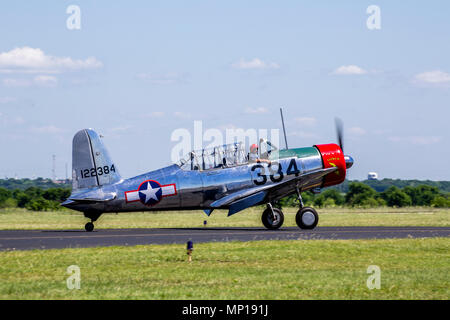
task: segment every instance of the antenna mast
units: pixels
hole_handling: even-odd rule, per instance
[[[280,111],[282,123],[284,135],[285,143],[287,151],[288,149],[288,145],[287,140],[285,127],[283,115],[282,108],[280,108]]]

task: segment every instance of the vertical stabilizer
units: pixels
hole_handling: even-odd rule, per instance
[[[90,129],[83,129],[76,133],[73,139],[72,162],[73,191],[79,189],[91,188],[115,183],[122,180],[115,164],[112,160],[99,135],[94,131]]]

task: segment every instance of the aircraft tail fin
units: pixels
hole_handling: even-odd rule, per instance
[[[97,187],[115,183],[121,180],[121,177],[116,166],[112,160],[99,135],[91,129],[84,129],[77,132],[73,138],[72,161],[72,171],[73,191],[71,192],[81,189]]]

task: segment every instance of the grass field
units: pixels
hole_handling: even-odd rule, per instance
[[[144,246],[0,252],[0,299],[449,299],[450,255],[449,251],[450,239],[446,238],[430,239],[360,240],[355,241],[343,240],[326,241],[320,240],[237,242],[196,244],[192,263],[188,263],[184,245],[148,245]],[[66,281],[69,276],[66,269],[71,265],[79,266],[81,273],[81,289],[68,290]],[[366,284],[369,276],[367,269],[369,265],[377,265],[381,270],[381,288],[369,290]]]
[[[230,217],[226,217],[226,211],[220,210],[213,212],[209,218],[201,211],[179,211],[146,213],[142,212],[133,213],[103,214],[95,224],[97,228],[131,228],[198,227],[203,226],[203,221],[207,220],[209,227],[261,227],[261,208],[250,208]],[[427,207],[423,208],[411,207],[413,208],[386,208],[364,209],[340,208],[330,208],[318,209],[319,215],[319,226],[450,226],[450,209],[439,209]],[[0,229],[83,229],[88,219],[84,218],[82,213],[66,210],[54,212],[35,212],[21,209],[0,210]],[[296,208],[291,208],[284,209],[285,217],[284,226],[296,226],[295,221]]]
[[[0,299],[450,299],[450,238],[429,238],[424,239],[360,240],[306,240],[211,243],[195,244],[193,263],[188,263],[184,245],[152,245],[140,246],[0,252]],[[224,211],[215,212],[208,218],[202,211],[180,212],[106,214],[96,224],[96,228],[200,227],[206,219],[209,227],[232,226],[248,227],[253,226],[261,227],[260,216],[262,210],[254,208],[227,218]],[[417,208],[337,209],[319,209],[320,226],[450,226],[450,209]],[[87,220],[79,213],[70,211],[48,212],[34,212],[16,209],[0,211],[0,229],[82,229]],[[69,290],[66,285],[67,269],[71,265],[78,265],[81,271],[81,290]],[[367,269],[369,265],[378,265],[381,270],[381,289],[368,290],[366,283],[369,276]],[[295,226],[295,209],[285,209],[285,226]]]

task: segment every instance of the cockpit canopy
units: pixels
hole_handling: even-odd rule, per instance
[[[249,154],[242,142],[229,144],[197,150],[190,152],[176,164],[183,170],[210,170],[238,166],[248,164],[249,160]],[[271,152],[278,149],[265,139],[261,139],[259,146],[259,157],[263,159],[269,159]]]

